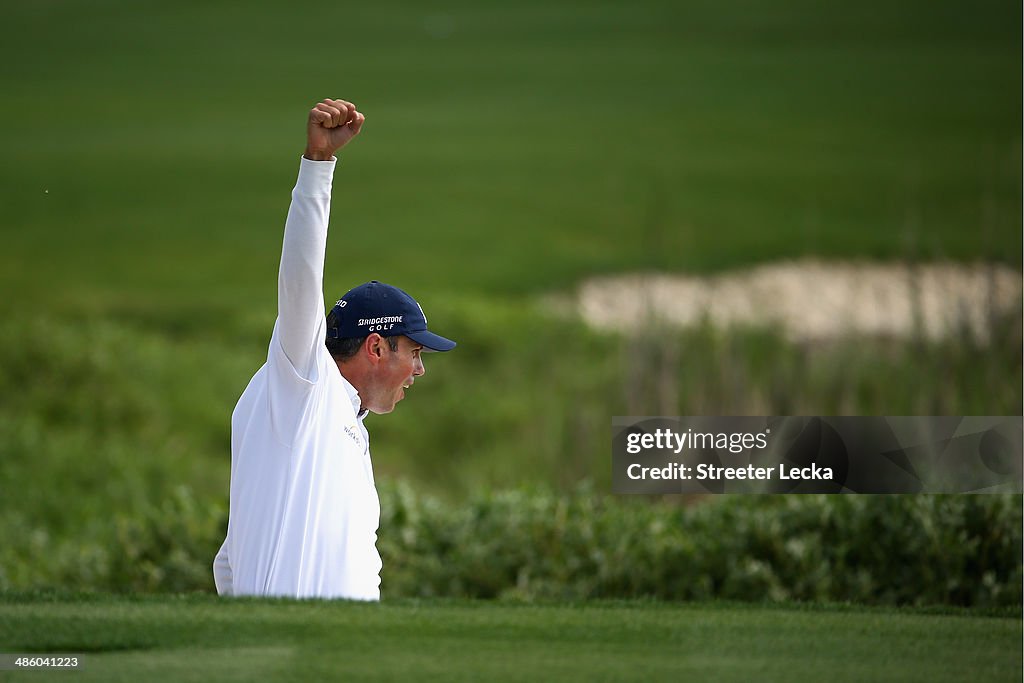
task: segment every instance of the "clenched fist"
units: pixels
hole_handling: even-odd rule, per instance
[[[319,161],[330,160],[336,151],[345,145],[358,134],[365,119],[364,115],[358,112],[354,104],[340,99],[325,99],[310,110],[307,129],[307,146],[304,155],[307,159]]]

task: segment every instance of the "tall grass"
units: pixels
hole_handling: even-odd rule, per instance
[[[453,502],[480,491],[538,484],[565,491],[590,480],[596,496],[610,489],[609,420],[615,414],[1017,414],[1021,413],[1020,321],[1009,321],[985,348],[965,338],[940,342],[848,342],[826,347],[796,347],[770,331],[726,332],[708,329],[625,338],[599,334],[529,307],[466,303],[445,313],[449,334],[462,342],[457,352],[427,358],[427,374],[393,416],[369,418],[376,472],[382,481],[399,480]],[[187,316],[164,315],[111,318],[23,316],[0,321],[0,536],[0,586],[18,588],[61,585],[110,588],[114,580],[142,589],[162,590],[207,585],[206,566],[220,537],[227,500],[230,410],[249,376],[262,361],[269,320],[224,318],[217,333],[200,340]]]

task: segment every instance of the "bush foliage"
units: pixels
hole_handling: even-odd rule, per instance
[[[628,500],[598,495],[586,484],[565,495],[532,488],[480,494],[458,507],[414,492],[406,483],[381,484],[382,517],[378,545],[384,561],[382,592],[387,597],[460,597],[517,599],[653,598],[670,600],[833,601],[893,605],[1013,606],[1021,603],[1022,497],[1018,495],[905,496],[724,496],[680,504],[651,500]],[[226,509],[199,503],[183,485],[166,500],[138,516],[120,514],[91,528],[88,539],[31,537],[31,543],[0,549],[0,588],[57,588],[75,590],[174,592],[212,589],[210,565],[226,526]]]
[[[387,595],[541,598],[626,598],[845,601],[870,604],[1016,605],[1021,601],[1021,496],[729,496],[685,506],[595,496],[586,486],[565,497],[542,491],[511,491],[482,495],[455,509],[415,495],[406,485],[387,489],[379,545],[385,560],[383,591]]]

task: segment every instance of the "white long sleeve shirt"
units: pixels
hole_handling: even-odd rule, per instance
[[[266,363],[257,371],[239,399],[232,416],[230,502],[227,536],[213,563],[215,583],[220,595],[254,595],[379,600],[381,560],[375,546],[380,511],[358,392],[341,374],[324,345],[326,325],[323,301],[323,274],[333,173],[336,160],[320,163],[303,158],[286,223],[279,278],[279,308]]]

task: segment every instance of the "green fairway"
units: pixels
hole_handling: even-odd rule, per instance
[[[459,681],[634,680],[794,681],[1017,681],[1022,676],[1020,618],[833,607],[773,607],[709,604],[596,603],[592,604],[505,605],[485,602],[305,603],[289,601],[225,601],[206,596],[140,599],[104,598],[43,600],[11,597],[0,600],[0,652],[82,653],[84,665],[79,673],[32,674],[31,680],[138,681],[414,680]],[[20,680],[28,675],[6,673],[7,680]]]
[[[365,135],[346,154],[336,182],[335,235],[328,252],[328,297],[372,276],[423,292],[531,293],[570,285],[592,273],[639,269],[710,270],[808,254],[837,257],[997,259],[1020,264],[1020,6],[1007,2],[865,2],[834,7],[794,0],[765,7],[760,3],[596,2],[451,2],[433,9],[398,0],[357,8],[334,3],[300,8],[278,3],[131,3],[108,0],[85,5],[65,1],[12,5],[0,33],[0,55],[7,64],[0,120],[5,247],[0,257],[0,281],[27,302],[39,296],[114,306],[139,303],[145,294],[165,305],[269,306],[287,196],[302,146],[303,118],[310,104],[325,96],[347,96],[368,114]]]

